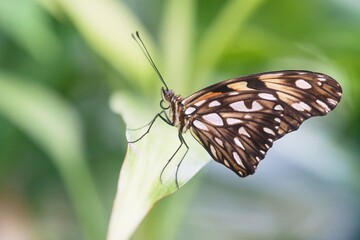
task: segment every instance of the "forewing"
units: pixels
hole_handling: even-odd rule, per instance
[[[204,89],[186,98],[182,102],[184,109],[184,118],[191,123],[191,129],[193,134],[197,139],[207,150],[215,160],[224,164],[243,177],[254,172],[259,161],[264,158],[266,151],[272,146],[272,142],[299,127],[302,122],[310,117],[324,115],[335,108],[341,97],[342,90],[339,84],[332,78],[323,74],[305,71],[280,71],[259,74],[227,80]]]
[[[251,93],[246,93],[238,96],[250,98],[253,100],[245,100],[235,101],[234,96],[223,99],[223,105],[213,112],[197,115],[194,119],[191,129],[193,135],[204,147],[209,153],[213,159],[223,164],[242,177],[253,174],[260,160],[264,158],[267,151],[272,145],[277,136],[276,133],[279,127],[282,110],[274,110],[277,103],[259,98],[258,96]]]
[[[278,132],[279,138],[283,136],[287,133],[297,129],[303,121],[311,117],[325,115],[336,107],[342,96],[342,90],[340,85],[332,78],[323,74],[304,71],[284,71],[259,75],[258,79],[266,85],[259,89],[265,91],[269,90],[279,99],[279,103],[284,107],[284,115],[281,119],[280,127]]]

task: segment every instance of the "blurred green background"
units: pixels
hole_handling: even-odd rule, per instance
[[[131,37],[132,32],[139,30],[170,88],[184,97],[209,84],[229,78],[258,72],[286,69],[303,69],[323,72],[334,77],[344,87],[343,99],[335,110],[326,117],[309,120],[298,131],[287,136],[277,142],[254,176],[242,180],[214,161],[209,164],[185,186],[171,196],[159,202],[135,233],[134,239],[360,239],[360,166],[359,161],[360,125],[360,3],[356,0],[253,1],[181,0],[128,0],[124,1],[100,0],[2,0],[0,4],[0,239],[104,239],[117,186],[118,175],[126,150],[125,127],[121,117],[111,110],[110,98],[119,91],[127,92],[149,102],[149,108],[155,113],[158,109],[160,83]],[[150,119],[139,111],[139,122],[147,123]]]

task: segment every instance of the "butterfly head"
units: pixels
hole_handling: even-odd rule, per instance
[[[162,99],[160,103],[161,108],[164,110],[168,110],[169,122],[170,120],[171,125],[175,126],[179,126],[181,123],[181,117],[183,109],[181,104],[182,98],[174,93],[173,91],[168,89],[164,86],[161,90]]]
[[[173,91],[163,87],[161,89],[161,93],[162,99],[160,103],[161,108],[164,110],[169,109],[171,100],[172,100],[174,96],[174,92]]]

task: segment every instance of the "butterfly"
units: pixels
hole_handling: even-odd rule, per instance
[[[260,73],[226,80],[207,87],[184,98],[176,94],[168,88],[150,56],[137,31],[136,34],[137,42],[162,81],[164,85],[161,90],[162,99],[160,103],[162,110],[149,124],[150,126],[147,132],[143,135],[137,141],[147,134],[158,116],[167,123],[179,129],[178,135],[181,144],[166,165],[170,162],[181,147],[185,145],[186,151],[178,165],[176,176],[180,165],[189,148],[181,134],[190,131],[192,135],[206,150],[214,160],[224,165],[241,177],[245,177],[254,173],[259,163],[264,157],[275,141],[287,134],[298,129],[301,124],[310,117],[326,115],[336,107],[342,97],[342,89],[338,82],[329,76],[321,73],[301,70],[288,70]]]

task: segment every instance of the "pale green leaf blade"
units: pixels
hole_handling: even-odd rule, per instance
[[[176,191],[175,176],[176,169],[181,157],[185,152],[185,146],[181,149],[165,170],[162,179],[162,184],[160,181],[160,174],[167,162],[180,144],[177,134],[179,130],[158,119],[145,137],[139,141],[128,145],[128,150],[120,172],[119,181],[108,232],[108,240],[128,239],[144,217],[154,204],[160,199]],[[179,169],[178,178],[179,185],[182,186],[194,176],[210,159],[209,155],[196,141],[189,133],[185,137],[190,149]],[[132,95],[122,92],[114,95],[111,101],[112,109],[122,115],[126,123],[132,127],[139,122],[139,118],[145,124],[149,119],[144,120],[146,106]],[[133,133],[128,137],[134,139]],[[145,127],[142,132],[146,131]]]

